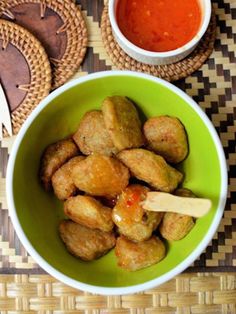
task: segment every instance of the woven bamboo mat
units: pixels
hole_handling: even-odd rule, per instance
[[[58,313],[111,314],[158,314],[162,313],[169,314],[187,314],[191,313],[198,314],[202,313],[213,314],[236,314],[236,308],[235,302],[236,296],[236,275],[232,273],[224,274],[207,274],[182,275],[157,288],[136,295],[116,296],[105,297],[82,292],[66,286],[47,275],[42,276],[34,275],[4,275],[0,276],[0,309],[2,314],[9,313],[26,313],[28,314],[37,312],[41,314]]]
[[[31,313],[35,311],[51,313],[130,313],[135,314],[150,313],[215,313],[236,313],[235,304],[236,297],[235,293],[236,275],[227,272],[236,272],[236,152],[235,148],[236,136],[236,34],[236,0],[213,0],[213,4],[217,20],[217,36],[213,53],[205,64],[197,71],[185,79],[176,82],[175,84],[195,99],[213,122],[220,136],[227,159],[229,175],[229,190],[227,204],[224,215],[219,228],[212,241],[205,251],[186,273],[158,288],[138,295],[119,297],[99,297],[76,291],[63,285],[45,274],[27,253],[19,241],[12,226],[8,213],[5,194],[5,183],[7,160],[15,138],[7,138],[0,142],[0,274],[0,311],[12,313]],[[102,42],[100,28],[100,20],[103,8],[103,0],[78,0],[77,3],[81,5],[88,26],[89,36],[89,46],[86,58],[80,70],[74,77],[79,77],[95,71],[115,69],[104,48]]]

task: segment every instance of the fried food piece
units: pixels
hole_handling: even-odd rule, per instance
[[[165,158],[166,161],[172,163],[179,163],[185,159],[188,153],[188,146],[187,135],[183,125],[180,120],[174,117],[164,116],[149,118],[144,125],[144,134],[147,140],[148,144],[148,148]]]
[[[164,243],[158,238],[153,235],[150,239],[143,242],[135,243],[127,239],[123,235],[117,239],[117,241],[115,249],[115,253],[118,259],[118,265],[124,269],[130,271],[135,271],[150,266],[159,262],[165,257],[166,253],[166,249]]]
[[[102,106],[102,110],[106,127],[109,132],[115,146],[119,151],[129,148],[139,147],[144,144],[144,138],[141,131],[141,123],[136,109],[132,102],[125,97],[119,96],[114,96],[112,97],[107,97],[103,102]]]
[[[48,146],[44,152],[42,158],[41,163],[40,174],[40,178],[42,182],[44,187],[46,190],[50,190],[51,186],[51,180],[52,176],[55,172],[57,170],[66,162],[70,159],[75,156],[79,153],[77,146],[75,144],[72,139],[64,139]]]
[[[171,241],[175,241],[180,240],[186,236],[194,226],[194,222],[193,217],[180,214],[168,212],[169,213],[165,213],[165,214],[160,227],[159,230],[163,238],[164,238]],[[190,190],[186,189],[179,189],[175,191],[175,195],[185,197],[197,197]]]
[[[106,232],[110,232],[113,228],[114,224],[112,220],[112,210],[109,208],[104,206],[98,201],[92,197],[79,195],[78,196],[69,198],[64,204],[64,212],[69,218],[75,222],[85,226],[89,228],[95,229],[99,229]]]
[[[75,165],[85,158],[84,156],[77,156],[73,158],[72,158],[55,172],[52,177],[52,184],[54,192],[58,199],[63,200],[65,200],[72,196],[76,193],[77,189],[73,182],[71,175],[72,175],[72,170]]]
[[[85,192],[90,195],[97,196],[102,196],[110,198],[114,197],[122,192],[128,184],[129,180],[129,171],[120,161],[115,158],[97,154],[89,156],[73,168],[72,177],[73,181],[77,188]]]
[[[147,150],[141,149],[133,149],[129,150],[125,150],[119,153],[117,156],[130,170],[133,175],[137,178],[148,183],[154,188],[161,191],[166,192],[171,192],[175,190],[183,178],[183,174],[174,168],[167,164],[163,157],[159,156],[154,153]]]
[[[80,149],[81,152],[86,155],[89,155],[93,153],[98,153],[103,154],[109,156],[118,152],[114,145],[108,131],[105,126],[103,115],[101,111],[96,110],[92,111],[86,113],[83,117],[80,123],[77,131],[74,135],[73,138],[76,143]]]
[[[111,249],[115,246],[116,239],[113,233],[104,232],[100,230],[94,229],[90,229],[86,227],[76,223],[69,220],[65,220],[60,223],[59,230],[60,235],[67,248],[68,251],[75,256],[85,261],[91,261],[100,257],[104,255]]]
[[[186,188],[180,188],[178,189],[173,193],[177,196],[184,197],[186,197],[195,198],[196,196],[192,191]]]
[[[167,212],[169,213],[165,213],[162,223],[159,230],[163,238],[168,239],[166,240],[175,241],[180,240],[186,236],[194,226],[194,222],[192,217],[175,213]]]
[[[142,207],[140,203],[145,200],[148,191],[150,191],[147,187],[139,185],[130,185],[125,189],[119,197],[116,205],[113,210],[112,215],[113,220],[119,229],[119,233],[124,235],[131,240],[139,242],[146,240],[151,237],[152,233],[157,227],[160,223],[164,213],[157,213],[149,211],[146,212]]]

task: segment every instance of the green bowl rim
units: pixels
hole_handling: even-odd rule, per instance
[[[10,217],[16,232],[23,245],[35,261],[47,272],[58,280],[72,287],[92,293],[104,295],[121,295],[135,293],[155,287],[169,280],[182,272],[193,263],[207,246],[212,239],[217,229],[223,214],[227,198],[228,182],[227,166],[223,148],[217,133],[213,125],[207,116],[194,100],[177,87],[168,82],[150,75],[131,71],[105,71],[91,74],[74,80],[62,86],[54,91],[48,96],[35,108],[22,127],[14,142],[8,163],[6,181],[6,194]],[[47,261],[42,258],[31,244],[29,240],[26,236],[18,218],[13,197],[13,178],[15,162],[18,150],[20,146],[25,134],[29,127],[40,112],[55,98],[64,92],[78,85],[91,80],[99,79],[112,76],[126,76],[139,78],[151,81],[170,89],[188,103],[200,117],[209,131],[214,141],[218,155],[220,165],[221,177],[221,187],[219,201],[216,212],[210,227],[203,239],[188,257],[182,262],[170,271],[159,277],[141,284],[134,285],[127,287],[111,288],[113,287],[104,287],[86,284],[70,278],[54,268]]]

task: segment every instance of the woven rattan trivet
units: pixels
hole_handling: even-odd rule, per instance
[[[190,75],[195,71],[201,67],[211,54],[213,50],[215,40],[216,32],[216,19],[214,13],[213,13],[210,24],[203,38],[197,47],[194,52],[184,59],[176,63],[168,65],[162,65],[154,66],[141,63],[135,60],[126,54],[121,48],[115,40],[113,36],[111,25],[109,19],[108,12],[108,8],[109,7],[105,6],[103,12],[101,22],[101,28],[102,38],[106,51],[114,65],[118,68],[122,70],[129,70],[147,73],[164,79],[168,81],[175,81],[186,77]]]
[[[13,133],[16,134],[25,120],[38,103],[49,94],[51,87],[51,70],[49,61],[46,52],[38,40],[30,33],[23,28],[13,23],[0,19],[0,78],[10,107],[13,129]],[[4,135],[7,135],[6,130],[4,130]]]
[[[43,45],[47,53],[52,64],[52,74],[53,78],[52,83],[52,89],[55,89],[63,84],[75,74],[82,62],[85,56],[88,39],[87,30],[84,19],[79,8],[73,0],[12,0],[7,2],[0,9],[0,16],[5,19],[9,19],[29,30],[34,35],[38,38]]]

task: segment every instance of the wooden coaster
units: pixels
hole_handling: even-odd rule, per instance
[[[107,53],[116,67],[121,70],[129,70],[147,73],[164,79],[168,81],[175,81],[186,77],[190,75],[195,71],[201,67],[211,54],[213,50],[216,34],[216,21],[215,14],[212,15],[211,21],[209,26],[203,38],[195,50],[187,57],[179,62],[168,65],[159,65],[155,66],[142,63],[135,60],[126,54],[118,44],[115,39],[113,35],[111,26],[108,14],[108,6],[105,6],[103,11],[101,23],[101,27],[102,39]]]
[[[37,106],[39,102],[49,94],[51,87],[51,70],[49,61],[46,52],[38,40],[30,33],[23,28],[13,23],[0,19],[0,79],[9,104],[14,134],[18,133],[21,126],[33,109]],[[7,134],[6,130],[4,130],[5,137]]]
[[[52,90],[62,85],[76,73],[84,58],[86,51],[88,39],[87,30],[84,19],[78,6],[76,6],[73,0],[12,0],[7,2],[0,9],[0,16],[5,19],[11,20],[30,31],[43,45],[48,55],[52,65]]]

